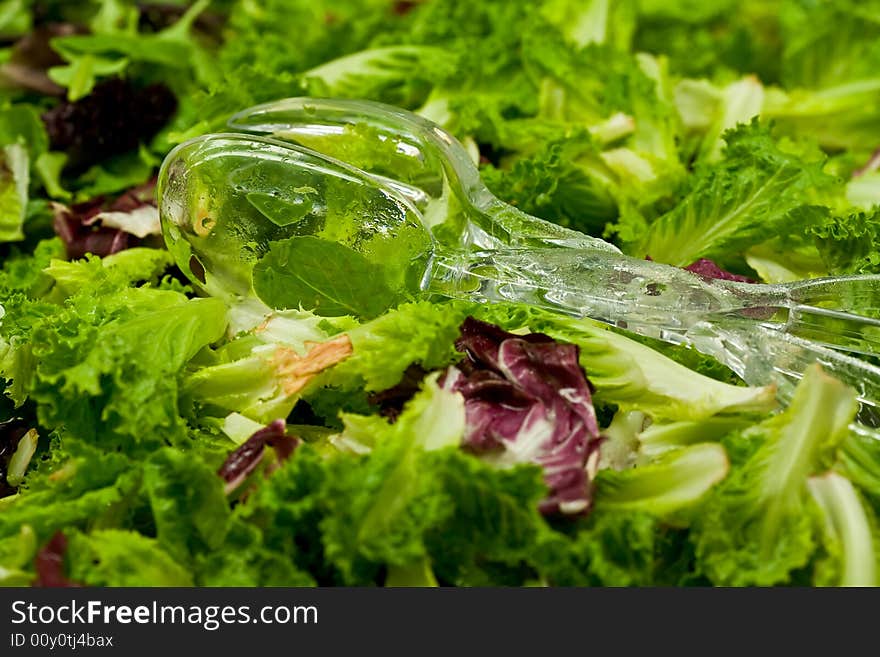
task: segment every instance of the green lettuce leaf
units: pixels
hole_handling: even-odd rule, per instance
[[[41,544],[49,539],[56,530],[74,527],[85,527],[103,524],[114,525],[134,502],[140,483],[140,474],[126,457],[118,453],[103,452],[85,444],[65,440],[53,449],[53,458],[29,474],[19,495],[5,505],[0,516],[0,538],[17,535],[25,525],[29,526]]]
[[[23,226],[26,214],[28,197],[29,175],[29,164],[27,151],[21,146],[17,144],[5,146],[0,152],[0,242],[18,241],[24,238]]]
[[[875,516],[864,504],[851,482],[837,473],[829,472],[824,475],[813,477],[808,481],[809,490],[821,509],[825,522],[825,538],[830,547],[829,552],[838,558],[827,558],[824,563],[817,566],[817,578],[833,577],[830,584],[842,586],[879,586],[878,569],[880,561],[877,542],[880,537]]]
[[[230,525],[231,512],[223,490],[223,482],[216,472],[219,462],[212,467],[202,461],[199,455],[172,448],[166,448],[152,453],[144,467],[143,483],[151,508],[156,527],[158,543],[179,563],[187,563],[193,554],[215,550],[222,546]]]
[[[708,258],[720,263],[736,266],[741,263],[740,254],[748,247],[789,231],[820,223],[828,211],[819,205],[823,191],[833,186],[835,181],[821,171],[820,163],[804,162],[796,156],[779,149],[765,128],[754,122],[726,134],[727,147],[719,164],[698,169],[687,194],[676,207],[655,221],[630,253],[679,266],[686,266],[700,258]]]
[[[135,532],[113,529],[104,529],[87,534],[75,533],[70,538],[67,551],[68,573],[71,580],[92,586],[135,587],[184,587],[193,585],[192,575],[184,566],[161,548],[157,541]]]
[[[614,511],[641,511],[664,517],[695,505],[706,495],[713,486],[725,478],[729,470],[729,463],[724,448],[719,444],[703,443],[668,452],[654,462],[619,471],[605,470],[598,473],[596,480],[596,508]]]
[[[531,560],[546,584],[557,586],[680,586],[693,566],[693,554],[687,549],[686,532],[665,525],[655,517],[645,513],[625,511],[603,512],[596,511],[572,537],[557,531],[545,533],[533,553]]]
[[[242,522],[237,517],[231,525],[223,544],[213,551],[199,554],[196,569],[196,583],[200,586],[240,587],[277,586],[315,586],[315,580],[306,572],[297,569],[288,553],[274,550],[264,544],[262,533],[256,526]]]
[[[819,527],[819,511],[808,492],[807,479],[834,460],[834,452],[846,435],[857,408],[856,393],[824,372],[818,364],[807,370],[795,393],[791,405],[782,413],[746,431],[759,445],[706,500],[704,507],[694,521],[693,537],[699,569],[716,585],[771,585],[791,582],[795,571],[808,565],[817,547]]]
[[[253,267],[254,290],[264,303],[276,309],[306,309],[322,316],[333,317],[347,315],[371,319],[379,315],[394,302],[394,294],[385,281],[384,268],[371,262],[361,254],[339,243],[314,237],[296,237],[270,244],[269,252]],[[295,267],[289,266],[291,262],[297,263]]]
[[[438,579],[449,584],[472,586],[504,583],[495,578],[506,572],[511,585],[521,585],[524,571],[546,526],[537,506],[547,493],[540,468],[532,465],[519,465],[511,469],[497,469],[467,454],[452,450],[442,450],[428,455],[426,466],[438,477],[449,506],[443,520],[430,527],[425,538],[431,566]]]
[[[38,548],[37,539],[33,530],[28,524],[22,524],[19,532],[0,539],[0,587],[13,586],[28,586],[35,580],[35,575],[32,569],[32,564]]]
[[[41,423],[50,427],[63,425],[74,434],[106,441],[123,436],[136,442],[154,443],[182,436],[183,423],[178,411],[177,378],[180,369],[198,350],[222,336],[226,326],[225,305],[214,299],[188,300],[180,293],[132,287],[114,298],[125,306],[107,313],[98,299],[79,299],[75,307],[61,310],[53,321],[35,328],[33,334],[36,345],[33,355],[39,360],[30,397],[37,403]],[[79,330],[70,332],[71,323]]]
[[[403,305],[375,319],[347,332],[352,343],[353,355],[327,373],[325,380],[326,384],[348,387],[360,379],[368,391],[379,391],[397,384],[405,371],[411,364],[416,363],[428,370],[451,364],[457,358],[454,345],[459,333],[459,326],[472,308],[472,304],[417,302]]]

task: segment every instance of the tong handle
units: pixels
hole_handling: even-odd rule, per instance
[[[435,253],[430,280],[431,291],[457,294],[461,292],[484,301],[507,301],[522,302],[577,316],[586,316],[625,328],[630,323],[677,331],[685,330],[695,322],[710,315],[733,314],[757,309],[764,314],[773,314],[771,309],[791,305],[786,289],[775,286],[762,286],[760,291],[750,290],[751,286],[707,279],[687,271],[654,262],[635,259],[606,249],[554,248],[508,248]]]
[[[761,285],[708,279],[680,269],[597,250],[561,248],[436,253],[425,285],[430,292],[486,302],[520,302],[578,317],[586,317],[671,343],[688,345],[728,366],[750,385],[776,384],[781,401],[789,400],[795,385],[808,365],[818,361],[858,392],[863,405],[880,406],[880,368],[840,351],[880,353],[880,323],[875,319],[806,303],[838,302],[847,291],[864,295],[880,287],[880,276],[810,281],[788,285]]]
[[[711,279],[681,269],[604,250],[605,249],[549,248],[501,249],[440,254],[434,259],[433,287],[447,289],[459,287],[487,301],[498,300],[520,301],[577,316],[588,316],[624,328],[631,324],[653,327],[653,333],[686,331],[697,322],[708,321],[716,324],[742,319],[837,350],[866,354],[880,354],[880,319],[870,314],[880,314],[880,276],[869,276],[816,279],[781,285],[753,284]],[[869,315],[850,313],[849,307],[858,307]]]

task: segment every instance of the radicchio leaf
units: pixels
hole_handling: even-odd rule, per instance
[[[80,258],[88,253],[104,256],[119,252],[131,246],[128,234],[122,230],[99,227],[89,224],[88,220],[99,213],[102,200],[97,200],[68,206],[58,203],[53,203],[54,218],[53,225],[55,231],[65,244],[68,258],[73,259]]]
[[[265,427],[257,431],[233,452],[227,458],[218,471],[218,475],[226,482],[225,489],[227,495],[237,488],[257,467],[263,459],[265,447],[269,446],[273,448],[279,461],[284,461],[290,457],[298,445],[298,439],[285,435],[286,425],[284,420],[276,420]]]
[[[90,225],[99,224],[105,228],[113,228],[122,230],[138,238],[142,239],[152,235],[161,235],[161,227],[156,198],[156,178],[145,184],[128,190],[121,195],[106,208],[97,214],[90,217],[87,222]]]
[[[405,16],[418,7],[419,2],[415,0],[398,0],[393,4],[392,9],[393,13],[398,16]]]
[[[576,345],[559,343],[546,335],[538,333],[519,335],[506,332],[498,327],[469,317],[463,324],[456,347],[468,355],[462,364],[448,368],[443,382],[444,388],[461,393],[465,399],[466,425],[464,447],[500,464],[533,463],[542,466],[550,494],[541,504],[541,512],[571,514],[588,512],[591,502],[591,479],[597,465],[601,438],[591,398],[592,387],[578,361],[579,351]]]
[[[72,259],[81,258],[88,252],[102,257],[138,245],[141,239],[159,233],[158,211],[155,198],[155,180],[127,191],[109,203],[100,197],[86,202],[68,206],[58,203],[53,203],[55,231],[65,244],[68,257]]]
[[[755,283],[756,281],[746,276],[731,273],[720,268],[716,263],[709,259],[701,258],[683,269],[697,274],[705,278],[725,280],[749,283]]]
[[[410,400],[421,387],[422,382],[429,372],[418,364],[414,363],[407,367],[400,382],[394,386],[385,390],[368,395],[368,402],[379,407],[381,415],[394,422],[403,410],[404,405]]]
[[[67,549],[67,539],[63,532],[57,531],[46,545],[39,550],[35,558],[35,567],[37,578],[34,585],[38,587],[79,587],[82,585],[67,578],[64,568],[64,559]]]
[[[757,283],[754,279],[742,275],[734,274],[720,268],[712,259],[701,258],[682,269],[684,269],[708,279],[715,279],[726,280],[749,283]],[[644,260],[650,261],[654,261],[649,254]],[[656,284],[649,284],[650,289]]]
[[[177,108],[177,99],[167,86],[157,83],[141,88],[134,86],[130,81],[112,78],[97,85],[89,95],[74,102],[65,101],[45,113],[42,118],[49,136],[51,149],[67,153],[69,169],[80,170],[113,156],[133,150],[142,142],[148,141],[166,124]]]

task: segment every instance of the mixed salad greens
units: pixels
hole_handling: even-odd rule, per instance
[[[294,96],[373,99],[411,109],[445,126],[467,146],[493,193],[533,215],[613,241],[626,253],[726,279],[773,282],[880,270],[880,3],[830,0],[480,0],[200,0],[194,3],[0,0],[0,378],[0,584],[58,586],[450,585],[477,586],[880,585],[880,440],[848,428],[859,410],[856,392],[817,364],[807,369],[790,405],[780,408],[772,386],[746,386],[728,369],[696,352],[528,306],[405,298],[386,308],[367,264],[352,262],[348,277],[327,277],[310,304],[286,310],[198,293],[162,241],[155,190],[156,169],[174,144],[222,128],[231,114],[256,103]],[[335,256],[320,239],[300,238],[293,243],[253,244],[260,258],[252,279],[261,295],[289,295],[298,264],[319,273]],[[381,208],[352,202],[333,209],[362,217]],[[278,225],[302,219],[307,210],[292,204]]]

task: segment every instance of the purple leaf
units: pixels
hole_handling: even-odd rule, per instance
[[[225,490],[227,494],[236,489],[257,467],[263,459],[265,447],[269,446],[273,448],[279,461],[287,460],[291,456],[298,444],[298,439],[285,435],[286,427],[284,420],[276,420],[265,427],[255,432],[252,436],[229,455],[218,471],[218,475],[226,482]]]
[[[52,204],[55,212],[53,226],[55,231],[65,244],[68,258],[73,259],[80,258],[89,253],[103,257],[123,250],[130,247],[130,235],[119,229],[113,229],[93,226],[88,223],[93,207],[93,201],[68,207],[60,204]]]
[[[102,197],[69,206],[53,202],[54,220],[53,225],[56,233],[65,244],[68,258],[75,259],[80,258],[89,253],[103,257],[138,245],[142,236],[136,236],[120,227],[103,225],[103,217],[113,217],[119,224],[119,218],[146,208],[152,209],[156,208],[155,189],[155,179],[145,184],[128,190],[112,201],[108,202]]]
[[[38,577],[33,586],[42,587],[79,587],[82,585],[67,578],[64,567],[64,559],[67,549],[67,539],[63,532],[57,531],[45,546],[40,549],[35,558],[35,569]]]
[[[147,142],[167,123],[178,107],[176,98],[168,87],[159,82],[140,89],[127,80],[112,78],[97,85],[88,96],[74,102],[64,101],[46,112],[42,117],[50,140],[51,150],[67,152],[69,168],[75,171],[83,170],[112,156],[122,154],[137,148],[140,143]]]
[[[425,377],[429,372],[419,365],[414,363],[407,367],[400,382],[394,386],[383,391],[371,393],[368,398],[369,403],[379,407],[381,415],[387,418],[391,423],[395,422],[402,411],[405,403],[411,399],[419,389]]]
[[[705,278],[726,280],[740,282],[751,283],[755,283],[756,281],[748,277],[731,273],[722,269],[713,261],[705,258],[701,258],[683,269],[697,274]]]
[[[414,0],[397,0],[392,7],[392,12],[398,16],[404,16],[406,15],[418,6],[418,2]]]
[[[461,327],[461,337],[456,343],[458,350],[466,352],[467,358],[461,365],[450,367],[445,376],[445,387],[463,394],[467,423],[464,444],[468,449],[504,464],[528,462],[541,465],[551,495],[540,504],[542,512],[571,514],[588,512],[591,501],[591,479],[596,466],[601,438],[591,399],[592,387],[578,361],[579,350],[575,345],[559,343],[544,334],[534,333],[521,336],[509,333],[491,324],[468,318]]]

